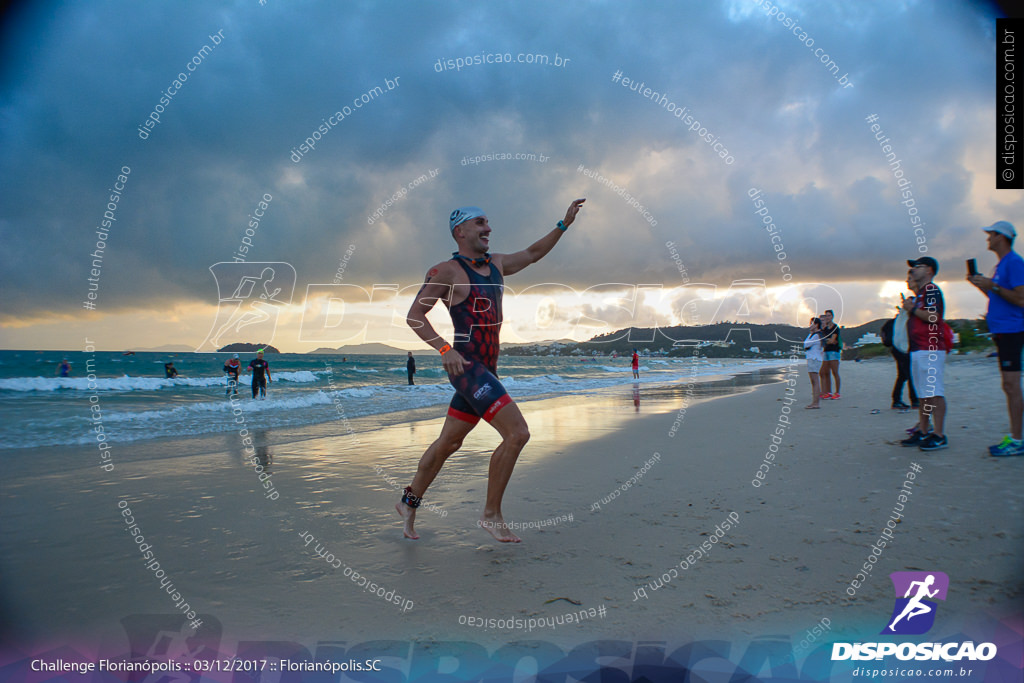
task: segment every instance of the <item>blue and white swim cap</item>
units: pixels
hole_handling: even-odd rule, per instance
[[[455,227],[468,220],[486,215],[484,211],[480,208],[475,206],[465,206],[457,209],[452,212],[449,219],[450,231],[454,231]]]

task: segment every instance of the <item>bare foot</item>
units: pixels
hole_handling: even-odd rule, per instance
[[[511,532],[509,524],[504,521],[500,514],[496,515],[484,515],[478,521],[478,525],[486,530],[497,540],[504,543],[518,543],[522,540]]]
[[[812,404],[805,406],[805,409],[820,409],[820,406],[815,404]]]
[[[403,534],[405,538],[416,540],[419,538],[414,529],[415,513],[415,509],[411,508],[400,501],[395,506],[396,512],[403,518],[404,522]]]

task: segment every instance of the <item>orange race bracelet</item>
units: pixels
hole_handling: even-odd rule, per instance
[[[451,350],[453,348],[448,344],[446,344],[440,348],[438,352],[442,355]]]

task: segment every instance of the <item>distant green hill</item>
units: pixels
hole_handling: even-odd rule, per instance
[[[795,344],[800,345],[796,352],[803,356],[802,343],[806,336],[806,328],[789,325],[724,322],[712,325],[680,326],[661,328],[625,328],[580,342],[566,341],[511,345],[502,345],[502,352],[511,355],[576,355],[589,356],[593,353],[627,355],[635,348],[639,351],[674,356],[692,355],[694,346],[700,346],[700,355],[707,357],[762,357],[777,352],[789,354]],[[840,328],[844,360],[888,354],[888,348],[879,344],[866,346],[861,349],[855,348],[855,343],[868,333],[878,334],[888,318],[881,318],[859,325]],[[981,321],[947,320],[960,335],[973,339],[983,330],[976,329]],[[975,345],[979,348],[991,343],[981,338]],[[750,347],[757,347],[757,352],[750,351]]]
[[[365,344],[349,345],[335,348],[325,347],[321,347],[315,350],[308,352],[309,354],[326,355],[331,354],[338,355],[342,354],[347,355],[405,355],[408,351],[381,343],[363,343]],[[423,347],[423,351],[427,351],[427,347]]]
[[[217,350],[220,352],[232,352],[237,353],[248,352],[255,353],[258,349],[263,349],[265,353],[281,353],[278,349],[270,345],[264,344],[258,344],[238,342],[229,344]]]
[[[721,356],[740,357],[754,354],[745,350],[752,346],[757,347],[761,354],[777,351],[789,351],[794,344],[802,344],[806,336],[806,328],[779,324],[756,324],[737,322],[725,322],[710,325],[692,326],[679,326],[664,328],[632,328],[598,336],[578,345],[585,355],[594,350],[608,352],[615,351],[620,354],[631,352],[633,348],[655,351],[663,349],[675,356],[690,352],[683,351],[702,342],[721,343],[725,346],[702,346],[701,353],[712,357]],[[863,335],[870,332],[877,333],[885,323],[883,318],[862,325],[840,328],[844,348],[850,348]]]
[[[754,324],[742,322],[724,322],[710,325],[680,326],[661,328],[626,328],[592,338],[583,342],[566,342],[519,345],[506,351],[513,355],[590,355],[595,351],[604,354],[616,353],[620,355],[630,354],[634,349],[673,356],[690,355],[694,346],[701,345],[700,354],[707,357],[757,357],[777,351],[789,354],[794,344],[800,344],[802,353],[802,343],[806,336],[806,328],[779,324]],[[861,325],[840,328],[844,346],[844,356],[854,354],[853,345],[866,333],[878,333],[886,319],[879,319]],[[757,347],[757,352],[748,351],[749,347]]]

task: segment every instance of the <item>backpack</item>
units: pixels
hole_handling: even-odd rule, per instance
[[[893,343],[893,331],[895,319],[890,319],[884,323],[879,333],[879,335],[884,346],[888,347],[892,347]]]

